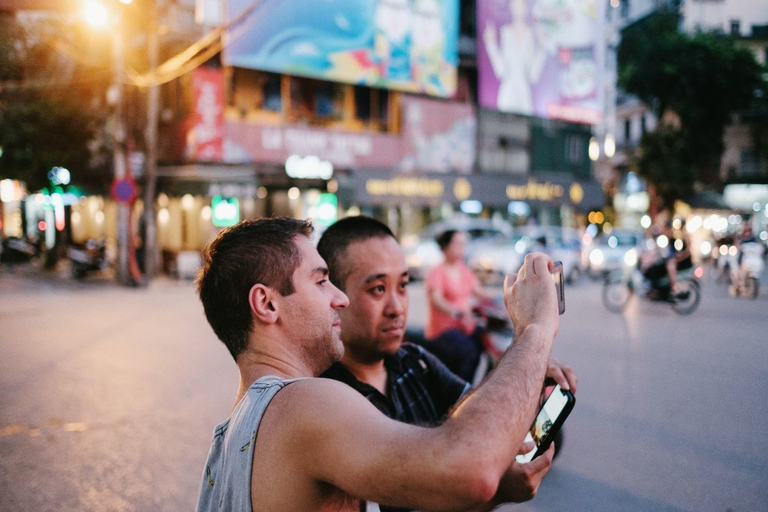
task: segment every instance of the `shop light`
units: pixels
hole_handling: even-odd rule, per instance
[[[640,222],[641,226],[645,229],[648,229],[651,225],[651,221],[652,223],[650,216],[646,215],[645,215],[641,218]]]
[[[707,241],[703,241],[700,246],[700,251],[703,256],[707,256],[711,253],[712,249],[712,247],[711,243]]]
[[[263,199],[266,198],[267,194],[267,188],[262,186],[257,189],[257,196],[259,199]]]
[[[170,216],[169,211],[165,208],[161,208],[158,212],[158,221],[162,224],[164,224],[168,222]]]
[[[607,158],[612,158],[615,154],[616,147],[615,143],[615,139],[613,135],[609,133],[605,136],[604,143],[604,153]]]
[[[201,210],[201,216],[204,220],[208,221],[211,219],[212,215],[212,210],[210,206],[206,205]]]
[[[86,21],[91,25],[95,27],[102,27],[107,24],[108,16],[108,12],[106,7],[102,3],[94,1],[88,1],[83,8],[83,15]]]
[[[595,137],[592,137],[589,142],[588,150],[589,158],[593,161],[597,161],[599,157],[600,151],[599,143]]]
[[[463,213],[470,214],[478,214],[482,212],[483,207],[481,202],[477,200],[465,200],[460,203],[460,208]]]
[[[289,199],[293,200],[297,200],[300,196],[300,190],[296,187],[291,187],[288,191],[288,195]]]
[[[181,201],[182,207],[185,210],[190,210],[193,208],[194,204],[194,197],[190,194],[186,194],[182,197]]]
[[[324,193],[320,195],[317,204],[316,215],[317,223],[321,225],[328,226],[336,222],[338,213],[337,202],[337,195],[330,193]]]
[[[668,237],[664,235],[661,235],[657,238],[656,243],[659,248],[663,249],[667,247],[669,245],[669,241]]]

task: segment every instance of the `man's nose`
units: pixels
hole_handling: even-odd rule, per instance
[[[331,305],[333,309],[342,309],[348,307],[349,303],[349,300],[345,293],[341,291],[341,290],[334,286],[335,292],[332,301]]]
[[[407,298],[402,296],[397,293],[391,293],[389,297],[385,311],[385,316],[395,317],[399,316],[405,313],[406,310]]]

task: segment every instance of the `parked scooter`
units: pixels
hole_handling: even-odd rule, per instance
[[[89,272],[103,270],[107,268],[106,247],[104,241],[89,239],[83,244],[77,245],[73,245],[68,248],[68,256],[71,261],[71,268],[72,276],[77,279],[84,279]]]
[[[39,248],[26,238],[12,237],[8,237],[2,240],[2,250],[0,253],[0,262],[12,264],[26,263],[32,260],[39,252]]]
[[[731,265],[731,279],[732,283],[730,289],[731,295],[753,298],[757,298],[759,294],[759,279],[764,267],[763,257],[764,249],[763,245],[757,242],[748,242],[741,244],[740,250],[741,254],[741,264],[736,263]]]

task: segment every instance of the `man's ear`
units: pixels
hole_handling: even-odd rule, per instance
[[[277,307],[274,301],[275,295],[277,292],[273,289],[262,284],[255,284],[251,289],[249,293],[249,303],[252,313],[262,322],[268,324],[272,324],[276,322],[278,318],[278,314]]]

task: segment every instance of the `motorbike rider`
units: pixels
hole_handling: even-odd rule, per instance
[[[670,285],[669,290],[673,295],[677,293],[677,283],[678,271],[687,269],[692,266],[690,247],[690,240],[685,229],[685,223],[681,219],[681,228],[682,238],[676,239],[674,235],[673,224],[671,220],[667,220],[663,225],[659,233],[667,238],[669,244],[660,250],[660,258],[643,271],[643,275],[650,281],[652,288],[648,293],[649,299],[666,298],[665,287],[659,283],[665,276],[669,278]]]

